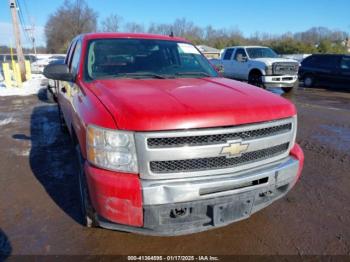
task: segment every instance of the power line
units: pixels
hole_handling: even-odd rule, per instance
[[[26,28],[25,24],[26,25],[22,11],[22,9],[19,1],[16,1],[16,2],[18,9],[18,14],[20,22],[21,27],[24,35],[27,41],[31,42],[31,39],[27,31],[26,32]]]
[[[31,18],[28,7],[25,0],[22,0],[24,5],[26,14],[29,20]]]
[[[27,36],[28,34],[33,47],[33,51],[36,55],[35,34],[35,26],[33,17],[31,16],[27,5],[25,0],[21,0],[23,7],[24,5],[24,10],[23,8],[21,9],[22,17],[24,12],[27,19],[27,27],[25,29]],[[16,0],[19,2],[20,0]]]
[[[23,31],[25,31],[22,33],[24,33],[26,38],[28,39],[28,36],[24,29],[25,27],[25,21],[23,16],[22,9],[18,1],[16,1],[17,6],[18,8],[17,10],[21,26]]]

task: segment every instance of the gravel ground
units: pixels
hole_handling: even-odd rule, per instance
[[[299,111],[299,131],[297,140],[305,151],[305,165],[301,180],[291,192],[284,198],[246,220],[216,230],[179,237],[153,237],[100,229],[86,229],[79,224],[79,203],[73,161],[73,151],[68,135],[61,133],[57,117],[57,106],[45,102],[44,96],[10,97],[0,97],[0,242],[0,250],[4,255],[33,254],[86,254],[163,255],[169,254],[176,255],[226,255],[230,254],[251,255],[272,255],[281,254],[304,255],[350,255],[350,93],[330,91],[322,89],[307,89],[299,88],[291,95],[284,96],[294,101]]]

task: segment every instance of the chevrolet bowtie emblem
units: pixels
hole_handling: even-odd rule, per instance
[[[221,154],[226,155],[226,157],[230,158],[234,157],[238,157],[242,155],[242,153],[246,151],[247,150],[249,145],[247,144],[242,144],[242,142],[228,142],[228,146],[223,147],[221,153]]]

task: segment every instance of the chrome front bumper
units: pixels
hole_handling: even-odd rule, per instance
[[[100,217],[99,222],[101,227],[118,230],[150,235],[163,235],[170,236],[188,234],[207,230],[227,225],[234,222],[247,218],[252,214],[269,205],[286,194],[294,185],[298,178],[299,161],[290,156],[289,157],[262,167],[243,172],[199,178],[185,179],[157,180],[142,180],[143,193],[144,225],[142,228],[138,228],[115,224],[105,220]]]
[[[277,188],[285,184],[290,183],[296,179],[298,168],[299,166],[298,161],[291,157],[288,157],[277,162],[247,171],[213,176],[182,179],[156,180],[142,180],[143,196],[143,205],[155,205],[170,204],[208,199],[237,194],[253,190],[273,187]],[[267,181],[264,183],[258,183],[253,181]]]
[[[290,87],[294,86],[294,85],[298,79],[298,76],[296,75],[282,75],[280,76],[264,76],[262,77],[262,81],[265,87],[273,88],[282,87]]]

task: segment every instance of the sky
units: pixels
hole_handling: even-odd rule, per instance
[[[177,18],[185,18],[199,26],[204,27],[210,24],[215,28],[232,28],[239,29],[244,35],[248,37],[258,31],[273,34],[281,34],[287,32],[300,32],[315,26],[323,26],[332,29],[338,29],[350,33],[350,0],[292,0],[288,1],[268,0],[198,0],[86,0],[89,6],[98,12],[99,22],[112,13],[123,17],[123,22],[136,22],[147,26],[151,23],[171,23]],[[35,22],[37,45],[45,45],[44,27],[49,15],[55,12],[58,7],[63,4],[64,0],[17,0],[22,8],[25,23],[31,20]],[[0,44],[13,45],[11,17],[8,0],[1,0],[0,5]],[[23,46],[30,46],[28,39],[22,37]]]

